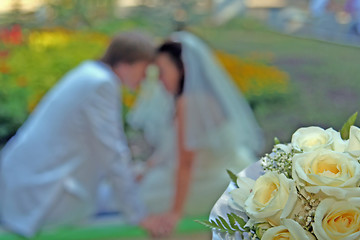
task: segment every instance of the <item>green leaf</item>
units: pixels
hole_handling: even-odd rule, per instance
[[[232,217],[234,217],[235,220],[239,226],[243,229],[245,228],[246,222],[240,217],[233,213],[231,213]]]
[[[197,222],[209,228],[217,228],[217,225],[212,223],[212,222],[205,220],[206,221],[199,220],[195,220],[195,222]]]
[[[197,222],[207,227],[212,229],[216,229],[222,232],[226,232],[232,234],[234,234],[236,231],[243,232],[240,228],[235,225],[235,220],[232,216],[232,221],[231,219],[232,224],[229,225],[226,220],[223,217],[219,216],[214,220],[206,221],[199,220],[195,220],[195,222]],[[230,225],[234,225],[234,227],[233,229]],[[230,216],[229,213],[228,216]],[[230,222],[230,219],[229,220]]]
[[[342,139],[345,140],[349,139],[350,129],[351,126],[354,125],[355,122],[357,118],[358,112],[357,112],[353,114],[346,122],[343,126],[340,132],[341,134]]]
[[[224,227],[221,223],[221,222],[218,218],[214,219],[217,221],[211,220],[211,223],[217,227],[214,227],[222,232],[227,232],[226,228],[224,228]]]
[[[227,215],[231,228],[236,230],[239,231],[240,231],[240,228],[236,225],[236,221],[234,217],[230,214],[227,214]]]
[[[275,145],[280,144],[281,143],[279,139],[276,137],[275,136],[274,141]]]
[[[231,234],[235,233],[235,230],[231,228],[224,218],[220,216],[219,217],[219,218],[221,222],[224,227],[224,228],[226,231],[227,232]]]
[[[219,216],[219,218],[223,226],[227,229],[231,229],[229,225],[223,217]]]
[[[262,235],[262,229],[260,227],[256,227],[256,231],[255,232],[257,236],[262,237],[263,233]]]
[[[236,186],[238,189],[239,187],[237,184],[237,177],[238,179],[237,175],[232,172],[233,171],[227,170],[227,172],[229,176],[232,181]]]
[[[218,218],[216,219],[215,219],[217,224],[220,228],[224,230],[225,229],[221,222],[222,221]]]

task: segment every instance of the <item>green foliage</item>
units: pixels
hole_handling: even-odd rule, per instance
[[[17,88],[12,86],[11,79],[7,74],[0,74],[0,86],[1,84],[0,93],[0,145],[4,144],[16,131],[18,128],[27,117],[27,111],[23,111],[26,109],[26,102],[27,90],[23,88]]]
[[[357,118],[358,112],[357,112],[353,114],[346,122],[343,126],[340,132],[341,134],[342,139],[346,140],[349,139],[350,130],[351,126],[353,126]]]
[[[24,44],[13,47],[7,47],[5,50],[9,51],[9,56],[2,62],[0,62],[0,66],[6,66],[6,71],[0,73],[0,143],[5,143],[8,138],[15,133],[17,129],[25,120],[29,114],[47,91],[67,72],[83,61],[89,59],[95,59],[101,56],[107,44],[107,37],[97,34],[81,32],[70,32],[59,29],[49,31],[34,31],[29,34],[28,39]]]
[[[242,218],[233,213],[229,214],[227,214],[227,222],[223,217],[219,216],[214,220],[210,220],[210,221],[207,220],[203,221],[197,220],[195,221],[209,228],[216,229],[220,231],[221,232],[227,232],[231,234],[233,234],[236,232],[241,232],[241,233],[250,231],[249,230],[249,229],[245,227],[246,223]]]
[[[237,184],[237,177],[238,179],[237,175],[232,172],[233,171],[227,170],[227,172],[229,176],[232,181],[236,186],[238,189],[239,186]]]

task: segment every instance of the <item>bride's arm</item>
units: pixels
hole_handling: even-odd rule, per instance
[[[187,197],[189,190],[190,185],[192,181],[192,174],[193,166],[194,152],[186,150],[185,145],[185,112],[186,104],[185,100],[182,96],[177,103],[177,138],[178,149],[177,164],[177,170],[175,178],[175,191],[174,202],[172,212],[178,219],[182,216]]]

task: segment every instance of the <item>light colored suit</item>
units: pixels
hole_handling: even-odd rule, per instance
[[[92,61],[87,61],[68,73],[44,98],[29,118],[8,143],[2,151],[0,168],[1,186],[0,190],[2,221],[9,228],[25,236],[31,236],[44,225],[55,223],[62,224],[79,221],[92,215],[95,211],[96,194],[99,183],[104,177],[108,177],[113,185],[116,198],[131,223],[136,223],[145,216],[144,206],[140,200],[134,180],[128,165],[130,157],[122,125],[118,79],[108,66],[100,62]]]

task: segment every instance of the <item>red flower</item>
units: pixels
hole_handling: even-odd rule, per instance
[[[8,57],[9,55],[9,51],[7,50],[1,50],[0,53],[0,59],[4,59]]]
[[[0,30],[0,41],[6,44],[18,45],[22,43],[23,36],[22,35],[22,30],[20,25],[14,25],[9,29],[7,28]]]

